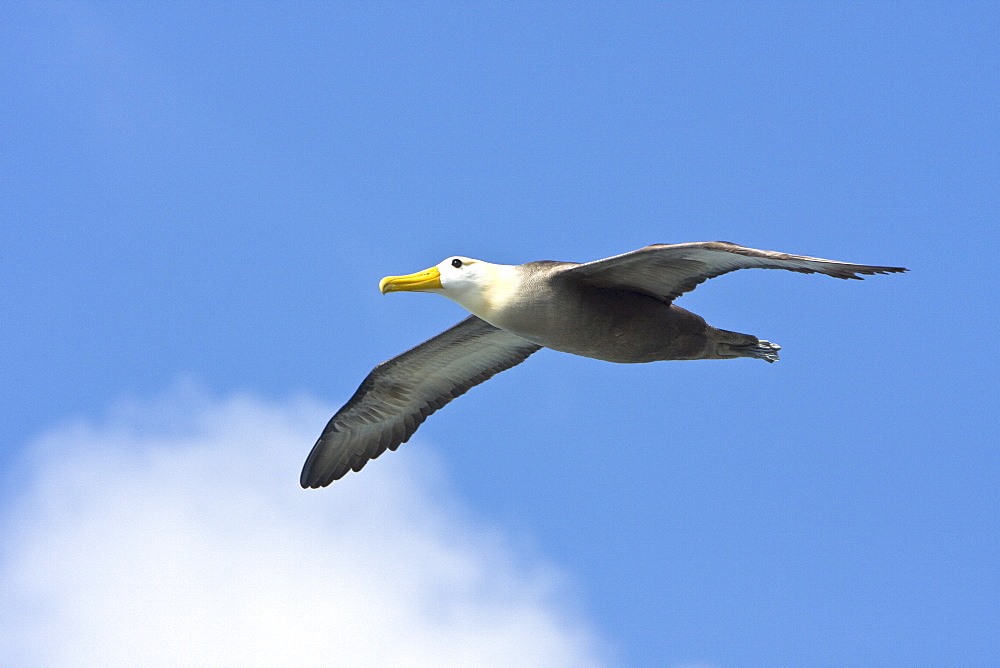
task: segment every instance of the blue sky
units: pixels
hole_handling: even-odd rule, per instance
[[[26,3],[0,7],[0,311],[3,315],[0,409],[0,592],[14,604],[2,618],[23,639],[52,637],[50,623],[71,631],[55,642],[0,644],[0,656],[39,665],[87,655],[108,665],[156,656],[168,663],[249,662],[247,638],[272,641],[254,660],[443,662],[554,665],[984,665],[1000,657],[1000,464],[995,353],[1000,146],[1000,11],[994,3],[285,3]],[[431,295],[378,295],[379,277],[421,270],[454,253],[509,264],[541,259],[588,261],[655,243],[713,240],[855,262],[907,266],[911,273],[849,282],[783,272],[742,271],[707,282],[678,303],[719,326],[781,343],[782,362],[676,362],[624,367],[545,351],[467,394],[428,420],[412,441],[325,491],[300,491],[296,473],[329,414],[350,396],[372,365],[420,342],[464,317],[457,305]],[[191,643],[190,611],[216,635]],[[382,634],[344,620],[370,620]]]

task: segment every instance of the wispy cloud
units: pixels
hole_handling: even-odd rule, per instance
[[[413,444],[322,491],[303,491],[297,485],[298,466],[330,408],[305,399],[280,405],[244,397],[214,402],[189,389],[154,403],[121,406],[100,425],[82,423],[53,430],[30,446],[23,469],[28,482],[2,517],[3,550],[0,554],[0,665],[427,665],[592,665],[602,663],[599,644],[580,614],[565,603],[569,583],[538,555],[519,553],[501,533],[474,520],[448,490],[427,449]]]

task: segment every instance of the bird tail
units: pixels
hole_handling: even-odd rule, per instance
[[[729,350],[737,356],[762,359],[770,363],[780,360],[778,352],[781,347],[777,344],[764,340],[759,340],[756,344],[742,345],[730,345]]]
[[[772,363],[779,360],[778,350],[782,347],[774,343],[759,339],[753,335],[739,333],[710,327],[707,337],[714,342],[714,355],[706,357],[717,359],[730,359],[738,357],[747,357],[759,359]]]

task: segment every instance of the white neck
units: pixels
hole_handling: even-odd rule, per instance
[[[502,311],[517,298],[520,279],[516,266],[495,264],[480,261],[476,261],[458,270],[442,271],[442,280],[443,290],[439,293],[454,301],[473,314],[493,324]]]

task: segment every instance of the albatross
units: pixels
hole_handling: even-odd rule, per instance
[[[634,251],[587,263],[539,261],[518,265],[495,264],[462,256],[452,256],[426,270],[409,275],[384,277],[378,286],[383,294],[402,291],[438,293],[456,302],[472,314],[449,329],[402,354],[376,366],[345,405],[332,417],[308,456],[299,480],[303,488],[322,488],[408,440],[428,416],[474,386],[518,364],[543,347],[615,363],[643,363],[652,361],[751,358],[777,362],[780,346],[751,335],[714,328],[701,317],[674,304],[674,300],[710,278],[746,268],[781,269],[803,273],[820,273],[843,279],[907,271],[900,267],[870,266],[762,250],[720,241],[651,245]]]

